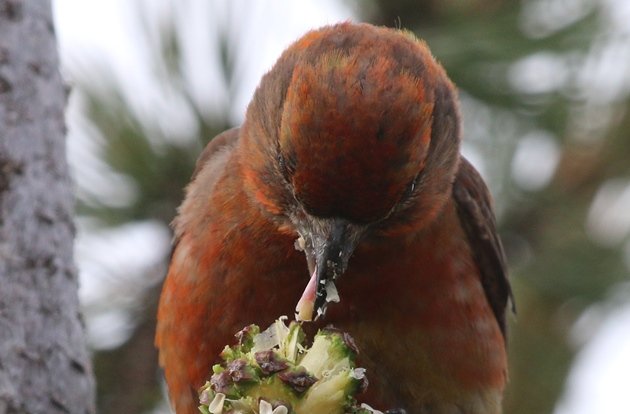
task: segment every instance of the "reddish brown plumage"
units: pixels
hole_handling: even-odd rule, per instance
[[[321,264],[313,246],[330,241],[325,231],[333,221],[354,232],[340,243],[338,268],[348,268],[338,281],[341,303],[331,305],[322,324],[332,323],[354,335],[371,383],[367,400],[383,408],[402,407],[413,413],[498,413],[506,376],[504,314],[509,292],[501,246],[497,237],[487,191],[474,169],[459,156],[460,125],[454,88],[423,43],[400,31],[346,23],[308,33],[288,49],[262,81],[248,110],[244,125],[216,137],[204,152],[175,223],[176,245],[160,303],[156,341],[172,399],[179,413],[196,413],[196,391],[206,377],[221,348],[232,341],[232,335],[248,323],[267,325],[280,315],[290,315],[313,269]],[[293,248],[299,232],[306,240],[306,256]]]

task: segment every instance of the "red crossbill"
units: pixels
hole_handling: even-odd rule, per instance
[[[175,247],[159,306],[156,342],[173,404],[179,414],[196,413],[198,388],[204,383],[219,352],[243,326],[253,323],[266,326],[279,316],[293,313],[298,299],[314,302],[318,323],[332,324],[352,334],[360,350],[360,364],[366,368],[371,382],[364,400],[375,407],[400,407],[410,413],[500,414],[502,394],[506,383],[505,313],[510,294],[502,246],[497,234],[488,190],[476,170],[459,154],[461,126],[456,89],[424,43],[405,31],[345,23],[312,31],[290,46],[263,78],[249,106],[243,126],[224,132],[211,141],[201,156],[175,223]],[[342,301],[329,305],[330,300],[334,281]]]

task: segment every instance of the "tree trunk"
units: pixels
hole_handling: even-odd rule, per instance
[[[92,370],[86,348],[77,295],[77,272],[73,264],[73,214],[74,202],[65,155],[64,128],[64,90],[58,70],[58,59],[49,0],[0,0],[0,414],[94,413],[94,387]]]

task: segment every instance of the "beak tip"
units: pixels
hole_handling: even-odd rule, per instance
[[[296,241],[296,248],[304,250],[312,273],[307,290],[309,294],[309,311],[302,314],[296,310],[296,314],[304,321],[304,316],[308,316],[308,320],[316,320],[325,315],[329,302],[339,302],[340,298],[334,282],[345,272],[348,260],[354,249],[364,229],[343,219],[320,219],[324,224],[316,237],[309,233],[305,241]]]

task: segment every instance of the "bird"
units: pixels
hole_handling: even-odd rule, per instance
[[[504,250],[497,229],[490,193],[479,173],[460,153],[462,127],[457,90],[426,44],[408,31],[360,23],[344,22],[312,30],[290,45],[262,78],[247,109],[242,125],[225,131],[211,140],[200,156],[174,222],[174,248],[159,302],[156,342],[172,404],[178,414],[197,413],[197,394],[222,348],[233,341],[233,334],[253,322],[265,327],[279,316],[296,312],[314,327],[330,324],[354,335],[370,384],[362,400],[374,407],[393,408],[411,414],[499,414],[507,381],[506,318],[512,298]]]

